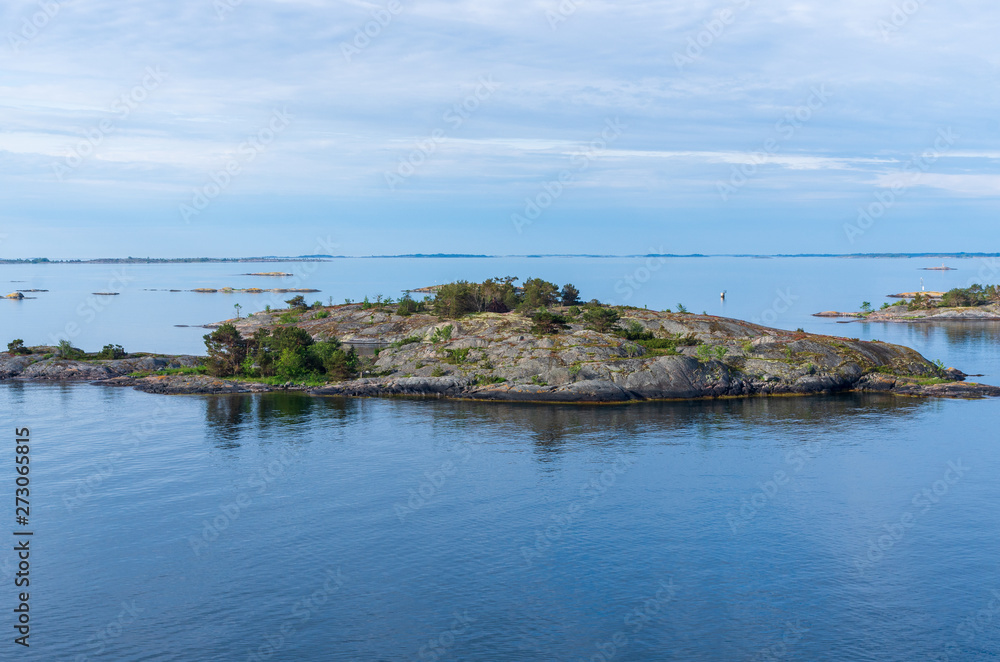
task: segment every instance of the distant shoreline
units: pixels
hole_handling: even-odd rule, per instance
[[[345,259],[548,259],[554,258],[621,259],[644,258],[746,258],[763,259],[798,258],[882,259],[975,259],[1000,257],[1000,253],[961,253],[876,253],[854,254],[637,254],[612,255],[603,254],[539,254],[517,255],[455,254],[436,253],[432,254],[370,255],[362,256],[328,255],[242,257],[223,258],[219,257],[135,258],[54,259],[40,258],[0,259],[0,265],[67,264],[178,264],[231,263],[322,262]]]

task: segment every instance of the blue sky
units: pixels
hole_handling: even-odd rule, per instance
[[[0,257],[196,256],[335,253],[350,255],[444,252],[523,254],[539,253],[996,251],[1000,173],[998,7],[984,0],[937,3],[919,0],[610,2],[600,0],[470,1],[179,0],[171,3],[43,0],[6,2],[0,9],[0,188]]]

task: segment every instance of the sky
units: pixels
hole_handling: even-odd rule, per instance
[[[0,258],[61,258],[433,253],[524,254],[973,252],[998,250],[997,202],[1000,197],[1000,49],[996,48],[1000,7],[985,0],[700,1],[506,0],[175,0],[169,3],[98,0],[11,0],[0,5]]]

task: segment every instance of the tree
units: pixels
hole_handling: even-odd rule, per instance
[[[864,301],[861,306],[861,310],[865,313],[869,313],[873,311],[872,305],[869,301]]]
[[[559,290],[558,286],[553,283],[536,278],[532,278],[525,281],[523,288],[522,298],[520,307],[525,310],[532,310],[548,307],[557,304]]]
[[[620,319],[620,315],[614,309],[602,307],[591,307],[586,310],[582,316],[587,327],[599,332],[604,333],[610,332]]]
[[[308,309],[308,304],[306,304],[304,297],[301,295],[297,295],[284,302],[290,305],[289,306],[293,308],[304,309]]]
[[[114,360],[126,358],[127,354],[121,345],[108,344],[104,346],[97,356],[100,359],[110,359]]]
[[[477,312],[479,308],[473,287],[468,281],[458,281],[444,285],[439,288],[433,301],[433,313],[441,318],[456,319],[461,317],[468,313]]]
[[[555,334],[561,329],[568,328],[567,321],[565,317],[543,310],[533,315],[534,326],[532,330],[534,333],[546,335]]]
[[[234,308],[236,311],[236,319],[239,320],[240,318],[240,312],[242,307],[240,304],[236,303],[235,305],[234,303]]]
[[[579,297],[579,291],[573,284],[565,284],[562,289],[561,294],[561,304],[564,306],[571,306],[578,305],[582,302]]]
[[[15,355],[23,355],[32,354],[31,349],[25,347],[22,339],[16,339],[9,343],[8,344],[8,353]]]
[[[226,323],[211,333],[204,336],[205,343],[208,356],[206,363],[209,373],[218,377],[227,377],[239,374],[247,354],[247,342],[240,334],[234,325]]]
[[[396,313],[397,315],[408,316],[420,311],[420,306],[410,296],[408,292],[400,300],[397,306]]]

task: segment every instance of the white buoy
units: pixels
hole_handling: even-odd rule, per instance
[[[727,291],[724,290],[720,295],[720,298],[723,302],[726,298],[726,295]]]

